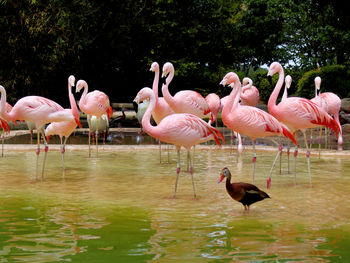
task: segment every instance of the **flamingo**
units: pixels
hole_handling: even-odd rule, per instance
[[[281,101],[285,100],[288,96],[288,90],[291,86],[292,81],[292,77],[289,75],[288,74],[285,78],[285,85],[283,95]],[[287,152],[288,168],[288,174],[290,171],[289,161],[290,151],[290,145],[288,140]],[[281,159],[280,157],[280,161],[281,163]]]
[[[10,130],[10,128],[7,122],[4,120],[0,118],[0,125],[2,144],[2,151],[1,155],[3,158],[4,154],[4,144],[5,134],[9,134]],[[12,110],[12,106],[8,103],[6,103],[5,110],[6,112],[10,112]],[[14,122],[15,124],[16,126],[16,122]]]
[[[156,61],[151,64],[150,72],[151,71],[155,73],[153,82],[152,89],[155,95],[156,101],[156,105],[154,110],[152,114],[152,116],[156,123],[159,124],[161,120],[167,116],[175,113],[167,102],[164,98],[165,97],[159,97],[158,95],[159,75],[160,75],[159,70],[159,65]],[[170,79],[168,85],[171,81]]]
[[[176,194],[179,174],[180,174],[180,148],[183,147],[189,152],[191,147],[199,143],[205,142],[209,140],[215,140],[218,145],[221,145],[219,139],[220,137],[224,142],[224,138],[220,132],[204,121],[200,118],[192,114],[182,113],[170,115],[166,117],[156,126],[152,126],[150,122],[151,115],[155,109],[156,99],[154,93],[151,89],[146,87],[140,90],[134,100],[137,103],[144,100],[149,99],[150,103],[142,119],[142,125],[145,132],[151,136],[159,140],[176,146],[177,150],[177,169],[176,171],[177,175],[175,185],[174,198],[176,198]],[[192,184],[195,198],[196,198],[195,188],[193,178],[193,164],[190,157],[190,172],[192,180]]]
[[[219,111],[221,107],[221,102],[220,98],[217,94],[213,93],[209,93],[205,98],[206,101],[208,105],[212,115],[213,122],[216,122],[216,126],[217,124],[217,116]],[[209,124],[211,124],[210,122]],[[211,120],[210,121],[211,123]]]
[[[341,99],[335,94],[331,92],[328,92],[320,93],[321,79],[319,76],[315,78],[315,97],[311,100],[313,101],[319,106],[323,108],[326,112],[333,116],[339,127],[340,128],[338,136],[338,150],[343,150],[342,145],[343,141],[342,134],[342,128],[339,119],[339,113],[341,106]]]
[[[234,133],[234,134],[238,140],[237,149],[237,150],[239,154],[239,155],[243,152],[243,148],[242,139],[240,134],[236,132],[232,132],[231,130],[231,147],[232,147],[233,138],[233,134],[232,133]],[[225,105],[229,99],[229,95],[226,96],[220,99],[221,103],[221,106],[220,111],[222,112],[223,109]]]
[[[239,104],[239,100],[242,88],[238,75],[234,72],[230,72],[225,75],[220,84],[234,86],[229,96],[229,100],[225,105],[223,109],[222,116],[223,123],[230,129],[244,135],[248,136],[252,140],[253,150],[253,160],[252,158],[253,166],[252,181],[254,184],[255,168],[256,159],[255,142],[256,138],[279,135],[280,136],[284,136],[292,140],[294,144],[298,145],[293,135],[289,132],[288,128],[281,124],[278,120],[268,113],[258,108]],[[280,147],[272,166],[267,184],[268,188],[270,187],[272,170],[279,155],[282,149]]]
[[[253,83],[251,79],[247,77],[245,77],[242,82],[244,86],[242,88],[242,92],[240,96],[241,102],[242,105],[253,106],[255,107],[258,104],[260,97],[258,89],[254,86],[252,85]]]
[[[1,100],[0,103],[0,117],[8,121],[12,121],[14,122],[18,120],[30,121],[35,123],[37,132],[37,139],[38,137],[36,155],[37,153],[36,167],[37,175],[38,173],[38,162],[40,151],[40,133],[42,134],[45,146],[45,151],[43,164],[42,171],[42,180],[43,178],[45,164],[48,148],[47,142],[45,137],[43,128],[45,124],[52,122],[69,121],[74,121],[79,125],[79,120],[74,117],[74,116],[63,109],[60,105],[53,101],[43,97],[39,96],[27,96],[22,98],[15,104],[10,112],[6,112],[5,108],[6,104],[6,91],[4,87],[0,85]]]
[[[175,113],[189,113],[197,116],[201,118],[210,117],[211,124],[214,121],[213,116],[210,111],[208,104],[204,98],[197,92],[190,90],[184,90],[177,92],[173,97],[170,93],[168,89],[169,84],[174,76],[174,66],[169,61],[163,65],[162,76],[163,77],[167,76],[165,83],[162,87],[162,92],[165,100],[169,105]]]
[[[109,120],[113,112],[108,96],[104,93],[100,91],[96,90],[88,93],[88,83],[84,80],[79,80],[76,85],[76,92],[80,92],[80,90],[84,88],[83,93],[79,102],[79,107],[81,111],[88,115],[95,115],[97,119],[97,124],[100,120],[100,119],[103,114],[107,114]],[[98,156],[98,130],[95,131],[96,141],[96,153]],[[91,122],[89,125],[89,158],[91,155],[90,143],[91,129]],[[98,123],[96,126],[96,128],[98,127]]]
[[[152,116],[156,123],[159,124],[162,119],[167,116],[175,113],[170,106],[163,97],[159,97],[158,94],[159,77],[160,73],[159,65],[157,62],[153,62],[151,65],[150,71],[155,72],[152,88],[155,95],[156,101],[156,105],[154,110]],[[161,148],[161,143],[159,140],[159,147],[160,163],[162,163]],[[169,147],[168,149],[168,164],[169,162]]]
[[[48,139],[52,135],[59,135],[61,143],[62,164],[63,174],[64,176],[65,168],[64,160],[65,146],[67,141],[69,137],[73,132],[77,126],[78,123],[79,127],[81,127],[81,125],[79,119],[79,112],[76,103],[75,99],[72,93],[72,88],[75,84],[75,78],[72,74],[68,79],[68,94],[71,108],[69,109],[65,109],[63,110],[72,116],[73,116],[74,120],[70,121],[53,122],[49,124],[45,130],[45,134]],[[64,136],[64,140],[63,142],[63,138]]]
[[[268,101],[268,111],[281,122],[285,124],[294,135],[297,130],[301,130],[304,136],[305,143],[307,150],[306,154],[308,165],[308,172],[310,184],[312,185],[310,167],[310,152],[306,138],[306,134],[305,133],[306,129],[315,127],[324,126],[332,128],[337,134],[340,129],[338,123],[331,117],[324,110],[308,99],[297,97],[290,97],[286,98],[277,105],[276,106],[276,101],[284,80],[284,73],[283,68],[279,62],[273,62],[270,66],[267,75],[272,77],[275,73],[279,73],[279,77],[275,87]],[[297,147],[294,156],[294,158],[296,164],[297,151]],[[296,184],[296,170],[293,176]]]

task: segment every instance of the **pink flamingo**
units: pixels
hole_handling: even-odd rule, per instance
[[[216,129],[211,126],[200,118],[192,114],[180,113],[182,114],[173,114],[166,117],[156,126],[152,126],[150,122],[151,115],[154,110],[156,102],[154,92],[149,88],[143,88],[138,93],[134,100],[137,104],[138,103],[149,98],[150,103],[142,119],[142,125],[145,132],[151,136],[159,140],[176,146],[177,150],[177,174],[175,186],[174,197],[175,199],[180,169],[180,148],[183,146],[189,153],[191,147],[199,143],[205,142],[209,140],[214,140],[220,145],[219,137],[224,141],[222,134]],[[190,172],[192,180],[192,183],[195,199],[196,195],[193,177],[193,164],[190,157]]]
[[[229,72],[224,77],[220,84],[234,86],[229,96],[229,99],[223,108],[222,117],[223,123],[230,129],[244,135],[248,136],[252,140],[253,150],[253,167],[252,180],[254,184],[256,158],[255,143],[256,138],[279,135],[280,136],[284,136],[288,138],[298,145],[294,137],[287,128],[271,115],[263,110],[250,106],[240,105],[239,102],[242,88],[239,78],[235,72]],[[281,151],[281,146],[273,163],[270,173],[267,186],[270,187],[272,170]]]
[[[155,94],[156,102],[155,108],[152,114],[152,116],[156,123],[159,124],[161,120],[167,116],[175,113],[163,97],[159,97],[158,95],[159,75],[159,65],[157,62],[153,62],[151,66],[150,71],[154,72],[155,74],[152,87],[154,94]],[[170,82],[172,80],[169,80],[169,84]]]
[[[38,160],[40,152],[40,133],[42,134],[45,146],[45,152],[42,171],[42,180],[43,176],[48,148],[46,139],[44,135],[44,125],[51,122],[70,121],[75,121],[78,125],[78,120],[74,118],[74,116],[63,109],[60,105],[53,101],[43,97],[37,96],[27,96],[22,98],[15,104],[10,112],[6,112],[5,105],[6,107],[6,91],[4,87],[0,85],[1,100],[0,105],[0,117],[8,121],[12,121],[14,122],[18,120],[25,121],[29,121],[35,123],[37,134],[38,141],[36,155],[37,153],[36,168],[38,174]]]
[[[254,86],[253,87],[253,83],[251,79],[247,77],[245,77],[242,82],[243,82],[242,92],[240,96],[241,101],[241,105],[254,106],[254,107],[258,104],[260,97],[258,89]]]
[[[208,105],[212,115],[213,122],[216,122],[216,126],[217,124],[217,116],[219,111],[221,107],[221,102],[220,98],[217,94],[213,93],[209,93],[205,98],[206,101]],[[211,124],[211,119],[210,122],[209,124]]]
[[[279,77],[275,87],[268,101],[268,111],[278,120],[286,125],[294,135],[297,130],[301,130],[304,136],[305,143],[307,150],[306,155],[308,163],[308,171],[310,184],[312,185],[310,167],[310,152],[306,138],[306,134],[305,133],[306,129],[324,126],[332,128],[337,134],[340,129],[336,121],[331,117],[324,110],[308,99],[297,97],[288,97],[276,105],[277,98],[284,81],[284,72],[281,64],[277,62],[273,62],[270,67],[267,75],[272,77],[275,73],[279,73]],[[296,148],[294,155],[296,164],[296,160],[298,149]],[[295,184],[296,182],[296,170],[294,176]]]
[[[2,151],[1,155],[3,158],[4,154],[4,144],[5,134],[9,134],[10,130],[10,128],[7,122],[4,120],[0,118],[0,127],[1,133],[0,131],[2,143]],[[12,106],[8,103],[6,103],[5,110],[6,112],[10,112],[12,110]],[[16,126],[17,123],[18,122],[14,122]]]
[[[162,92],[165,100],[169,105],[175,113],[189,113],[197,116],[203,118],[210,116],[211,122],[214,122],[213,117],[210,113],[210,109],[205,99],[197,92],[190,90],[183,90],[178,92],[172,97],[168,89],[169,84],[174,76],[174,68],[172,63],[168,62],[163,65],[163,70],[162,77],[167,76],[165,83],[162,87]]]
[[[327,112],[331,115],[333,115],[334,119],[338,124],[339,128],[340,128],[338,136],[338,150],[343,150],[342,145],[343,141],[342,134],[342,128],[339,119],[339,113],[341,106],[341,99],[335,94],[331,92],[329,92],[319,93],[321,84],[321,78],[316,76],[315,81],[315,97],[311,100],[313,101],[319,106],[320,106]]]
[[[154,110],[152,114],[152,116],[156,123],[159,124],[162,119],[169,115],[174,114],[174,112],[172,109],[163,97],[159,97],[158,95],[159,83],[159,76],[160,74],[159,69],[159,65],[157,62],[153,62],[151,65],[150,71],[155,72],[152,88],[155,95],[156,101],[155,109]],[[161,143],[159,140],[159,145],[160,163],[162,162],[161,151]],[[168,150],[168,163],[169,161],[169,148]],[[171,81],[170,79],[169,82]]]
[[[88,83],[84,80],[78,80],[76,87],[76,92],[78,92],[84,88],[83,93],[79,102],[79,107],[81,111],[88,115],[95,115],[97,119],[97,123],[96,127],[100,126],[98,124],[100,119],[103,114],[107,114],[109,120],[113,113],[108,96],[104,93],[100,91],[96,90],[88,93]],[[90,139],[91,133],[91,123],[89,123],[89,158],[91,155],[91,149],[90,147],[91,143]],[[98,128],[96,128],[95,134],[96,140],[96,152],[98,156]]]
[[[79,121],[79,113],[74,96],[73,95],[71,89],[75,84],[75,78],[72,74],[68,79],[68,94],[71,108],[69,109],[63,109],[68,113],[66,114],[70,114],[74,117],[74,121],[69,121],[53,122],[47,126],[45,130],[45,134],[48,140],[51,135],[59,135],[61,143],[62,164],[63,172],[63,176],[65,171],[64,159],[65,147],[67,140],[77,126],[77,123],[81,128],[81,125]],[[64,136],[64,140],[63,142],[63,138]]]

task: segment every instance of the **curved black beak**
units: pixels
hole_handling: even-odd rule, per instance
[[[138,105],[134,100],[133,102],[133,107],[136,113],[138,112]]]

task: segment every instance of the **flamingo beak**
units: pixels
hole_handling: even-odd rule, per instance
[[[272,77],[269,73],[267,76],[267,77],[270,84],[271,86],[272,84]]]
[[[220,183],[222,182],[225,177],[221,172],[220,177],[217,182]]]

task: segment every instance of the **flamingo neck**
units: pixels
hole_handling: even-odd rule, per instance
[[[73,116],[74,116],[76,122],[80,127],[81,125],[79,121],[79,111],[73,94],[72,93],[72,87],[70,83],[68,83],[68,92],[70,104]]]
[[[226,118],[234,109],[238,107],[240,95],[241,93],[241,83],[237,80],[227,100],[227,101],[224,106],[222,113],[223,117]]]
[[[154,93],[155,92],[150,92],[150,97],[149,95],[150,102],[142,118],[142,122],[141,120],[143,130],[148,134],[153,137],[156,137],[156,133],[157,133],[156,127],[152,126],[151,123],[151,117],[155,107],[156,103],[156,99]]]
[[[159,69],[158,67],[155,71],[154,80],[153,79],[153,84],[152,88],[155,96],[156,101],[158,101],[158,94],[159,78]]]
[[[84,90],[82,94],[81,98],[79,102],[79,108],[80,106],[81,102],[83,104],[85,104],[85,99],[88,92],[88,86],[86,82],[84,82],[83,85]]]
[[[176,103],[173,96],[170,93],[168,89],[168,87],[174,76],[174,70],[171,70],[167,78],[166,79],[166,84],[163,84],[162,86],[162,90],[163,96],[165,100],[169,105],[172,109]]]
[[[268,111],[274,116],[277,111],[277,106],[276,104],[277,98],[282,87],[284,80],[284,72],[282,66],[280,66],[278,71],[279,75],[279,77],[275,87],[268,101]]]
[[[6,110],[6,101],[7,97],[5,88],[4,87],[0,85],[0,92],[1,96],[0,105],[0,116],[7,121],[12,121],[12,117],[10,115]]]

